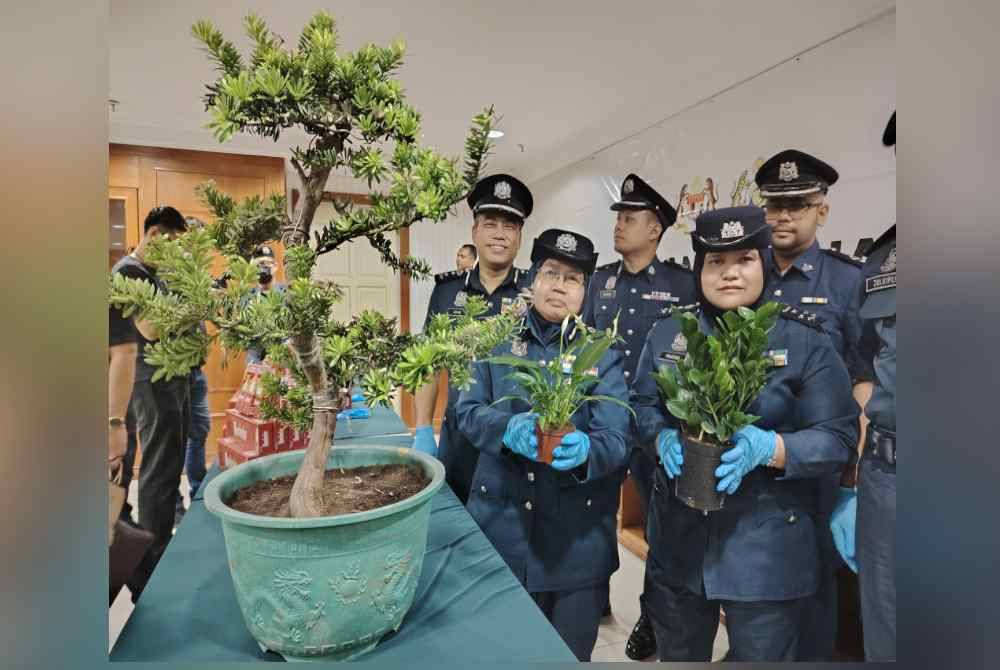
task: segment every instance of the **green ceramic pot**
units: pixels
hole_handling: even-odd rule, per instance
[[[334,446],[329,455],[327,468],[388,464],[416,464],[432,479],[426,488],[411,498],[375,510],[336,516],[302,519],[264,517],[239,512],[222,503],[236,490],[258,481],[296,473],[305,451],[281,453],[246,462],[216,476],[206,486],[204,498],[207,509],[222,520],[229,565],[237,598],[248,628],[260,645],[290,660],[350,660],[372,649],[385,634],[398,630],[413,601],[424,558],[432,499],[444,482],[444,467],[437,459],[412,449],[371,446]]]

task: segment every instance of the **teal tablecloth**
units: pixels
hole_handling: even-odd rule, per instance
[[[361,438],[409,433],[409,429],[396,412],[391,409],[380,407],[371,410],[371,417],[363,419],[337,420],[334,440]],[[355,403],[355,407],[365,407],[360,403]]]
[[[359,660],[392,660],[420,665],[447,659],[450,665],[463,662],[488,661],[519,662],[576,660],[446,484],[433,500],[427,550],[414,604],[400,630]],[[235,597],[228,569],[220,521],[206,510],[198,496],[188,511],[110,654],[112,661],[281,661],[277,654],[262,652],[246,628]],[[344,443],[410,446],[409,436],[345,438]],[[206,481],[219,472],[214,467]]]

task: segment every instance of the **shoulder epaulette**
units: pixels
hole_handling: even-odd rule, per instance
[[[453,271],[446,272],[437,274],[434,277],[436,285],[459,277],[461,277],[464,275],[466,271],[453,270]]]
[[[617,265],[619,261],[615,261],[598,267],[595,269],[598,271],[610,270],[614,270]]]
[[[829,256],[848,263],[856,267],[861,268],[863,264],[862,260],[833,249],[823,249],[822,251]]]
[[[692,270],[675,261],[667,260],[663,260],[662,263],[667,266],[680,270],[686,273],[691,274]]]
[[[822,326],[824,319],[823,317],[812,312],[798,309],[789,305],[784,307],[781,312],[781,316],[786,319],[796,321],[808,327],[812,328],[821,332],[825,332]]]

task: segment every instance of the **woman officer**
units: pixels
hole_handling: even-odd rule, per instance
[[[467,507],[473,517],[562,638],[580,661],[589,661],[597,636],[600,619],[608,596],[608,578],[619,567],[615,524],[619,493],[627,465],[628,410],[610,401],[586,404],[571,417],[576,430],[566,435],[554,452],[551,466],[537,461],[536,418],[526,400],[493,401],[508,395],[525,397],[520,385],[506,376],[513,368],[495,363],[476,363],[470,390],[461,393],[456,406],[459,428],[480,452]],[[589,239],[569,231],[549,229],[535,239],[531,257],[535,278],[532,285],[533,302],[523,332],[494,352],[536,360],[551,360],[560,355],[561,322],[569,315],[579,315],[597,256]],[[594,372],[598,381],[590,393],[618,398],[624,405],[628,398],[621,353],[611,350],[599,361]],[[565,337],[571,340],[576,331],[567,331]]]
[[[766,385],[747,411],[762,418],[738,430],[716,473],[717,489],[728,494],[723,510],[704,514],[679,502],[668,482],[684,468],[678,421],[668,413],[651,374],[655,366],[676,364],[680,324],[673,318],[659,320],[647,337],[632,392],[640,443],[654,447],[663,467],[657,469],[650,516],[647,567],[653,586],[647,605],[662,661],[710,661],[721,608],[725,611],[730,661],[795,661],[802,603],[817,589],[819,576],[815,518],[818,476],[841,471],[857,442],[858,408],[852,397],[849,374],[815,317],[787,307],[768,337],[773,362]],[[692,237],[698,306],[700,331],[711,335],[721,315],[744,306],[756,309],[762,304],[770,231],[762,210],[753,206],[713,210],[698,216]]]

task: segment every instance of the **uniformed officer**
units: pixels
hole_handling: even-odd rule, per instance
[[[850,359],[858,377],[868,381],[868,400],[863,406],[868,422],[860,464],[857,469],[857,492],[855,497],[853,476],[849,472],[831,523],[834,538],[843,557],[858,573],[866,661],[894,661],[896,657],[895,523],[896,519],[896,274],[897,265],[896,226],[894,225],[872,245],[862,272],[861,300],[862,336]],[[883,143],[895,147],[895,111],[883,133]]]
[[[273,249],[267,245],[260,245],[253,252],[251,261],[258,269],[258,286],[253,289],[253,294],[265,294],[273,290],[279,293],[283,293],[287,287],[283,284],[275,281],[274,276],[276,261]],[[260,363],[266,354],[260,346],[247,348],[246,360],[247,364]]]
[[[532,212],[533,200],[530,190],[521,181],[507,174],[496,174],[480,180],[466,199],[473,213],[472,239],[476,246],[478,259],[474,267],[466,272],[453,271],[436,275],[425,321],[425,328],[433,316],[440,313],[461,313],[469,296],[481,296],[486,300],[488,309],[484,317],[497,315],[503,306],[517,299],[520,293],[528,284],[528,274],[512,265],[519,250],[524,221]],[[433,416],[438,394],[438,380],[433,380],[415,394],[416,427],[414,447],[438,457],[446,467],[447,483],[463,503],[468,499],[469,488],[479,454],[456,429],[455,404],[458,397],[458,388],[449,387],[447,409],[441,426],[440,445],[434,444]]]
[[[661,261],[657,256],[657,247],[665,232],[676,220],[676,211],[667,200],[636,174],[628,174],[620,186],[620,199],[609,208],[617,213],[614,229],[614,247],[621,259],[598,268],[590,284],[584,310],[586,324],[602,329],[609,327],[617,315],[622,341],[614,346],[624,354],[625,379],[630,382],[634,375],[645,337],[656,318],[663,315],[673,306],[692,303],[694,299],[694,285],[692,272],[675,263]],[[651,491],[655,464],[641,449],[633,449],[630,458],[630,472],[635,483],[645,518]],[[626,646],[626,654],[632,659],[641,660],[653,655],[656,650],[653,632],[646,617],[640,595],[640,615]]]
[[[526,396],[520,386],[507,376],[512,367],[490,362],[475,363],[473,385],[461,394],[456,408],[460,428],[481,453],[467,508],[514,573],[579,660],[590,660],[608,590],[608,578],[619,567],[616,527],[619,491],[627,465],[629,418],[626,408],[610,402],[586,403],[571,417],[577,430],[564,437],[551,466],[537,461],[536,417],[526,399],[495,401],[506,396]],[[594,272],[597,256],[589,239],[573,232],[553,229],[544,232],[535,240],[531,257],[536,274],[532,285],[533,305],[526,318],[524,332],[493,352],[538,360],[549,360],[560,355],[561,324],[567,315],[581,312],[589,276]],[[621,353],[609,349],[596,366],[597,382],[589,392],[628,401]],[[571,340],[576,334],[574,328],[564,335]]]
[[[818,158],[797,150],[789,149],[777,153],[761,165],[754,178],[762,196],[767,220],[772,230],[772,264],[765,287],[765,296],[773,300],[808,310],[822,319],[822,325],[844,363],[848,344],[860,337],[861,322],[858,314],[861,261],[831,249],[821,249],[816,230],[826,224],[830,210],[825,195],[840,177],[834,168]],[[805,604],[805,618],[799,646],[799,661],[832,661],[836,639],[838,595],[836,572],[841,563],[830,533],[826,531],[829,518],[837,499],[840,475],[834,473],[825,478],[821,493],[819,535],[824,571],[819,591]]]
[[[716,472],[717,488],[728,493],[723,510],[705,514],[684,505],[668,484],[684,467],[678,420],[668,414],[651,373],[656,367],[673,365],[685,355],[686,345],[676,318],[660,319],[647,337],[631,395],[641,445],[655,450],[663,466],[656,469],[648,530],[649,536],[647,611],[655,632],[661,661],[709,661],[722,607],[725,611],[731,661],[795,661],[804,603],[818,589],[821,570],[816,527],[818,478],[840,470],[857,444],[857,406],[852,398],[848,371],[814,316],[788,305],[767,339],[772,366],[767,383],[746,412],[762,417],[737,431]],[[764,289],[771,232],[760,207],[738,207],[709,211],[698,216],[694,235],[696,291],[700,307],[688,307],[698,313],[702,333],[711,334],[719,317],[744,305],[755,309],[767,301]]]

